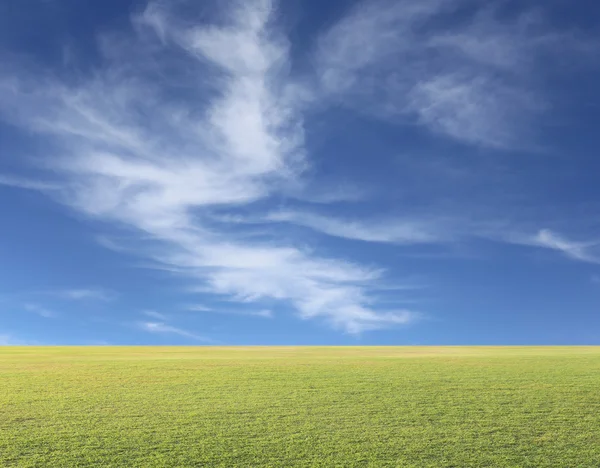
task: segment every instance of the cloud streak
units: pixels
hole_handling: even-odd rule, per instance
[[[163,321],[163,322],[167,320],[167,318],[165,315],[155,311],[149,310],[147,311],[143,311],[142,314],[148,317],[158,320]]]
[[[572,260],[590,263],[600,263],[600,241],[573,241],[550,229],[541,229],[534,235],[528,234],[526,228],[502,223],[487,223],[483,221],[475,222],[465,219],[456,218],[432,217],[430,221],[415,219],[399,220],[394,218],[376,221],[351,221],[310,213],[286,211],[282,211],[269,214],[268,220],[290,223],[308,228],[331,236],[359,241],[403,245],[416,245],[449,244],[454,242],[475,239],[550,249],[561,253]]]
[[[58,314],[44,307],[37,304],[29,303],[23,306],[24,309],[30,312],[32,312],[44,318],[56,318]]]
[[[98,288],[82,288],[80,289],[69,289],[55,292],[52,294],[65,300],[78,301],[93,300],[97,301],[108,302],[114,300],[116,294],[113,292]]]
[[[30,190],[48,191],[53,190],[58,190],[59,186],[55,184],[47,182],[31,180],[24,178],[7,175],[0,174],[0,186],[4,185],[8,187],[19,188]]]
[[[137,325],[140,330],[150,333],[159,334],[176,335],[185,338],[191,339],[191,340],[209,343],[214,343],[214,341],[208,338],[195,334],[183,329],[179,328],[160,322],[141,322]]]
[[[445,242],[453,237],[449,226],[442,226],[441,220],[431,221],[414,219],[360,220],[347,220],[329,216],[325,216],[314,213],[293,211],[281,211],[269,214],[268,219],[272,221],[291,223],[309,228],[335,237],[372,242],[398,244],[413,244]]]
[[[579,242],[569,240],[559,234],[547,229],[542,229],[532,238],[528,241],[533,245],[557,251],[574,260],[592,263],[600,263],[600,241],[590,242]]]
[[[230,307],[226,308],[222,307],[216,308],[211,308],[201,305],[190,305],[185,308],[187,311],[196,312],[210,313],[227,314],[243,316],[266,318],[273,318],[274,316],[273,312],[269,309],[253,310],[248,310],[242,309],[238,307]]]

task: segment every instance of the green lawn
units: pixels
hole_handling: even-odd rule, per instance
[[[279,466],[518,467],[600,467],[600,348],[588,347],[345,347],[203,348],[173,347],[0,347],[0,466],[41,466],[64,467],[87,466],[137,467],[236,466]]]

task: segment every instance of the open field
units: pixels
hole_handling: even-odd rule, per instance
[[[117,467],[244,466],[273,466],[524,467],[600,467],[600,348],[587,347],[431,348],[418,347],[266,348],[15,347],[0,347],[0,466],[44,467],[107,466]]]

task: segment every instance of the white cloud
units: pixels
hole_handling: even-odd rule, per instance
[[[600,254],[599,250],[600,242],[578,242],[569,240],[554,232],[547,229],[542,229],[530,240],[530,244],[559,251],[571,259],[593,263],[600,263]]]
[[[420,122],[432,130],[466,142],[500,148],[517,144],[518,130],[513,127],[515,119],[521,117],[515,115],[515,111],[527,114],[543,109],[543,105],[533,94],[505,84],[493,78],[485,76],[473,76],[458,74],[445,74],[417,83],[408,96],[409,101],[407,109],[415,112]]]
[[[26,311],[32,312],[44,318],[56,318],[57,314],[50,310],[45,307],[32,303],[28,303],[23,306]]]
[[[322,91],[341,105],[397,122],[410,123],[415,120],[432,131],[471,144],[495,148],[534,146],[532,121],[541,117],[548,105],[541,78],[550,73],[561,73],[554,64],[556,59],[582,63],[586,40],[568,31],[557,31],[548,26],[541,14],[529,11],[510,16],[499,14],[499,6],[488,6],[461,0],[390,1],[374,0],[359,3],[344,17],[322,35],[315,54]],[[453,13],[462,9],[462,16],[476,11],[461,23]],[[543,61],[549,57],[553,57],[552,67]]]
[[[60,188],[55,184],[47,182],[31,180],[24,178],[14,176],[10,175],[0,174],[0,186],[4,185],[10,187],[32,190],[46,191],[53,190],[57,190]]]
[[[574,260],[600,264],[600,241],[572,241],[549,229],[540,229],[536,235],[525,234],[526,230],[500,222],[487,223],[482,220],[474,222],[467,219],[436,217],[421,219],[370,221],[365,220],[351,221],[305,212],[279,211],[270,214],[267,219],[297,224],[331,236],[370,242],[413,245],[418,244],[440,244],[469,239],[483,239],[555,250]]]
[[[209,308],[205,306],[201,305],[191,305],[186,307],[186,310],[193,312],[209,312],[223,314],[227,314],[247,316],[251,316],[265,318],[273,318],[274,315],[272,311],[268,309],[254,310],[250,310],[242,309],[238,307],[230,308],[225,307],[213,308]]]
[[[580,261],[588,263],[600,263],[600,241],[574,241],[550,229],[539,229],[536,234],[527,233],[525,229],[508,228],[501,230],[484,232],[480,233],[480,237],[485,238],[489,240],[523,246],[541,248],[555,251],[560,253],[571,260]]]
[[[541,229],[536,235],[524,234],[525,230],[501,223],[474,222],[467,220],[451,219],[440,216],[429,221],[410,219],[404,221],[391,219],[377,222],[340,220],[334,217],[303,212],[282,211],[269,214],[269,220],[294,223],[331,236],[370,242],[413,245],[418,244],[438,244],[469,239],[483,239],[514,244],[551,249],[560,252],[571,259],[591,263],[600,263],[600,241],[572,241],[549,229]]]
[[[438,12],[445,2],[438,0],[426,0],[421,2],[399,1],[370,1],[360,2],[345,16],[319,38],[316,57],[319,68],[319,77],[322,85],[327,92],[336,94],[350,90],[355,93],[361,88],[369,92],[373,90],[373,86],[377,86],[376,75],[387,78],[397,67],[401,58],[411,51],[415,46],[412,28],[420,25],[432,15]],[[364,89],[365,84],[370,89]]]
[[[268,219],[273,221],[288,222],[307,227],[320,232],[333,236],[370,242],[392,243],[399,244],[412,244],[442,242],[453,238],[448,226],[443,226],[439,219],[435,222],[423,220],[409,219],[405,220],[397,219],[392,219],[380,221],[358,220],[351,221],[307,212],[280,211],[270,214]]]
[[[78,300],[87,300],[110,301],[115,298],[115,293],[103,289],[97,288],[83,288],[79,289],[70,289],[57,291],[52,294],[64,299],[77,301]]]
[[[255,312],[251,312],[250,315],[253,315],[258,317],[267,318],[273,318],[273,314],[274,315],[272,311],[267,309],[263,309]]]
[[[371,286],[375,286],[383,273],[379,270],[366,268],[347,262],[316,257],[297,249],[289,247],[257,246],[234,244],[211,244],[211,252],[205,252],[200,242],[188,244],[188,249],[171,257],[164,257],[162,261],[185,267],[190,275],[196,275],[206,281],[210,291],[246,302],[274,299],[291,301],[303,318],[324,318],[335,327],[353,332],[360,332],[362,324],[369,329],[400,323],[399,317],[406,319],[405,312],[398,316],[393,312],[377,312],[368,306],[376,301],[367,293]]]
[[[183,329],[171,326],[161,322],[138,322],[138,328],[142,330],[150,333],[161,334],[172,334],[191,339],[197,341],[212,343],[214,340],[195,334]]]
[[[210,312],[214,311],[214,309],[207,307],[203,305],[191,305],[186,307],[186,310],[198,312]]]
[[[60,190],[51,196],[83,214],[138,233],[137,251],[162,268],[193,279],[207,292],[245,302],[280,300],[292,305],[303,319],[322,319],[341,330],[353,332],[407,323],[417,316],[407,311],[379,310],[374,288],[384,273],[379,269],[331,258],[279,238],[276,233],[259,240],[248,240],[238,225],[211,222],[207,212],[221,208],[252,209],[253,203],[287,191],[286,184],[302,184],[300,175],[306,165],[302,109],[306,102],[289,75],[289,45],[273,26],[270,1],[238,2],[218,26],[192,22],[192,17],[181,18],[164,3],[151,2],[145,13],[135,19],[136,37],[105,37],[101,43],[106,65],[87,80],[61,82],[41,72],[29,75],[17,67],[0,76],[0,111],[20,125],[40,135],[50,136],[43,165],[60,179]],[[144,322],[146,331],[178,333],[182,331],[158,322]],[[82,290],[69,294],[72,299],[93,298]]]
[[[167,317],[165,315],[155,311],[149,310],[145,311],[143,311],[142,314],[157,320],[166,321],[167,319]]]

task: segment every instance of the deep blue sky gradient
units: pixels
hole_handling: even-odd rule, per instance
[[[156,258],[177,244],[141,229],[139,221],[95,214],[72,203],[71,195],[86,196],[91,180],[56,163],[66,155],[91,161],[91,145],[101,145],[124,159],[135,157],[111,141],[85,142],[63,130],[40,128],[39,118],[60,124],[64,102],[79,90],[89,91],[95,82],[124,83],[133,75],[149,87],[148,102],[122,110],[109,99],[100,108],[118,129],[135,114],[135,123],[173,149],[179,136],[164,129],[150,113],[168,113],[172,103],[190,112],[186,118],[199,120],[228,81],[213,65],[139,21],[150,7],[141,1],[0,0],[0,175],[0,344],[353,344],[359,345],[558,344],[600,344],[600,161],[598,157],[600,109],[599,6],[596,1],[511,2],[435,1],[426,22],[408,23],[418,36],[408,41],[410,52],[399,52],[405,45],[403,34],[393,34],[380,44],[355,20],[355,47],[387,49],[383,59],[372,50],[364,66],[357,67],[362,51],[347,56],[334,48],[350,38],[335,28],[354,15],[395,31],[409,22],[402,13],[412,2],[297,1],[273,5],[266,34],[274,27],[289,45],[284,68],[267,87],[278,107],[289,96],[280,92],[285,85],[298,94],[290,108],[301,128],[300,163],[284,151],[281,157],[292,176],[278,166],[259,178],[270,190],[256,199],[185,207],[194,229],[207,229],[228,245],[293,247],[307,260],[357,266],[377,277],[357,282],[368,318],[348,319],[339,301],[307,310],[295,289],[294,261],[270,272],[285,290],[288,273],[291,292],[241,293],[247,285],[214,286],[211,265],[168,264]],[[155,2],[176,38],[178,29],[229,24],[233,4],[181,2],[175,9]],[[391,233],[400,226],[417,226],[428,234],[427,240],[413,232],[402,239],[365,239],[366,232]],[[324,78],[334,65],[352,76],[353,84],[328,87]],[[451,82],[451,86],[417,101],[419,86]],[[324,279],[317,289],[340,288],[344,280]],[[455,49],[422,43],[452,38]],[[484,43],[483,55],[468,56],[471,46]],[[190,151],[202,162],[204,155],[204,142]],[[161,161],[176,160],[181,155],[164,151]],[[255,291],[264,291],[249,265]],[[338,220],[343,227],[331,233],[330,220]],[[247,2],[254,9],[270,2]],[[219,265],[217,271],[231,273],[230,267]],[[64,96],[47,96],[58,88]],[[460,89],[464,97],[452,102]]]

